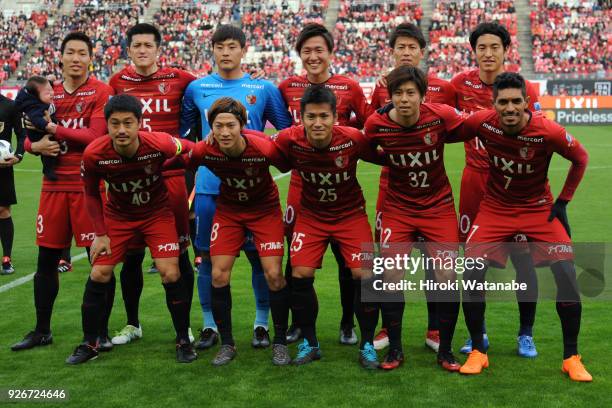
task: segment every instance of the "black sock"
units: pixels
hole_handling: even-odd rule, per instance
[[[304,337],[308,342],[310,346],[318,346],[318,341],[316,335],[316,321],[318,313],[318,301],[314,287],[314,278],[294,278],[292,280],[292,298],[293,312],[295,315],[296,322],[301,329]]]
[[[113,273],[110,280],[107,285],[107,290],[105,302],[105,306],[102,314],[101,323],[99,329],[99,335],[103,338],[108,337],[108,325],[114,302],[115,293],[116,287],[116,279],[114,273]]]
[[[71,261],[71,252],[70,254],[71,248],[69,247],[61,250],[61,260],[63,260],[66,262],[70,263]],[[86,248],[86,249],[88,253],[88,258],[89,256],[89,247]]]
[[[405,304],[403,293],[400,292],[387,295],[385,301],[381,305],[383,320],[387,322],[386,327],[389,339],[389,350],[402,350],[402,323]]]
[[[61,249],[55,249],[44,247],[39,247],[38,261],[37,270],[34,276],[34,296],[36,312],[36,319],[37,319],[35,331],[46,334],[50,332],[50,324],[53,306],[59,290],[59,280],[57,268],[62,251]]]
[[[270,290],[270,305],[274,330],[274,337],[273,344],[286,344],[286,334],[288,326],[288,317],[291,300],[291,292],[288,286],[286,286],[277,291]]]
[[[189,311],[187,305],[187,295],[185,285],[181,277],[175,282],[163,284],[166,294],[166,301],[168,309],[170,312],[176,333],[176,339],[177,343],[182,342],[189,342],[188,332],[189,322]]]
[[[439,318],[440,341],[439,353],[450,353],[452,342],[460,307],[459,292],[457,292],[456,301],[454,302],[449,301],[437,303],[438,308]]]
[[[380,308],[380,304],[376,302],[369,302],[362,300],[362,298],[367,300],[367,297],[362,296],[362,286],[365,286],[364,290],[372,286],[373,279],[364,279],[363,281],[359,280],[353,280],[354,287],[354,309],[359,325],[361,336],[360,348],[363,349],[366,343],[373,345],[374,332],[378,323],[378,317]]]
[[[476,290],[464,290],[463,293],[462,305],[466,324],[472,341],[472,349],[485,353],[483,335],[486,331],[485,324],[485,311],[486,307],[485,300],[485,292]],[[466,269],[463,275],[463,281],[480,283],[484,282],[488,265],[482,268],[474,267]]]
[[[2,246],[3,252],[3,256],[11,257],[14,237],[14,226],[13,222],[12,217],[0,219],[0,239]]]
[[[564,345],[563,358],[565,359],[578,354],[578,337],[580,329],[582,308],[576,278],[576,274],[574,265],[572,261],[560,261],[551,266],[557,286],[557,299],[556,306],[557,312],[560,318],[563,336],[563,347]]]
[[[142,265],[145,255],[144,250],[140,252],[129,252],[126,256],[120,274],[121,287],[127,318],[127,324],[135,327],[139,327],[139,302],[143,287],[143,278]]]
[[[346,267],[345,261],[342,255],[339,246],[335,243],[331,243],[332,250],[338,265],[340,296],[342,310],[341,327],[354,327],[354,321],[353,317],[355,313],[354,304],[354,287],[351,269]]]
[[[438,305],[434,300],[435,294],[430,291],[426,290],[425,294],[427,301],[428,331],[439,330],[439,326]],[[431,281],[435,282],[435,271],[428,266],[425,270],[425,279]]]
[[[285,267],[285,279],[287,283],[287,286],[291,292],[292,290],[292,270],[290,260],[290,248],[289,250],[288,248],[289,253],[287,261]],[[293,305],[291,301],[290,303],[290,307],[291,321],[290,325],[295,327],[296,325],[295,313],[293,311]],[[288,247],[289,248],[289,244]]]
[[[212,289],[211,300],[213,316],[221,338],[221,344],[234,346],[234,341],[232,333],[232,318],[231,314],[232,308],[232,301],[230,285],[225,285],[227,286],[217,288],[213,286]]]
[[[527,336],[533,336],[533,327],[535,320],[538,291],[538,284],[536,272],[533,263],[531,253],[517,253],[511,253],[511,259],[516,271],[516,281],[519,283],[525,283],[528,288],[524,291],[517,291],[516,294],[518,305],[520,321],[520,326],[518,336],[526,335]]]
[[[195,276],[194,278],[194,271],[190,260],[188,251],[184,251],[179,257],[179,269],[186,288],[188,299],[187,303],[190,311],[193,297]]]
[[[100,324],[104,310],[108,283],[94,282],[89,277],[86,285],[81,308],[82,312],[82,325],[84,337],[84,340],[91,345],[96,345]]]

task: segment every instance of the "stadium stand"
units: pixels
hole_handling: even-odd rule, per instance
[[[468,66],[474,66],[475,62],[469,42],[469,31],[478,24],[485,21],[498,22],[506,27],[512,36],[512,43],[506,63],[506,71],[520,71],[520,57],[518,51],[517,34],[518,30],[516,12],[514,2],[506,0],[492,1],[472,0],[474,1],[435,1],[429,33],[430,38],[428,59],[430,72],[436,73],[441,77],[447,78],[462,71]]]
[[[312,22],[324,23],[323,15],[328,2],[311,2],[307,4],[287,1],[270,1],[262,3],[251,0],[250,4],[244,5],[242,15],[242,27],[246,34],[249,50],[245,58],[246,70],[259,69],[265,72],[266,77],[274,79],[287,77],[294,74],[300,65],[299,57],[294,49],[297,36],[304,24]]]
[[[336,43],[336,51],[334,67],[338,73],[356,77],[375,77],[393,65],[391,57],[387,51],[388,35],[392,28],[403,22],[411,22],[419,25],[422,17],[422,8],[420,2],[381,2],[374,4],[364,1],[356,1],[343,0],[341,6],[334,32]]]
[[[611,69],[612,51],[612,31],[607,27],[612,17],[612,11],[610,2],[575,1],[565,1],[561,2],[540,0],[534,0],[532,4],[531,21],[531,28],[533,39],[533,56],[535,71],[539,73],[577,73],[581,74],[603,72],[609,74]]]
[[[212,71],[212,53],[210,42],[214,28],[219,24],[223,23],[228,24],[240,17],[234,2],[220,1],[202,1],[188,2],[177,0],[163,0],[161,10],[155,14],[154,21],[160,27],[165,27],[162,31],[163,39],[163,46],[160,61],[163,66],[171,66],[189,70],[197,75],[205,75]]]
[[[125,33],[128,27],[138,22],[138,18],[142,15],[148,2],[112,1],[102,1],[98,0],[82,1],[77,0],[72,15],[61,15],[56,18],[54,24],[49,27],[46,37],[25,66],[18,74],[18,79],[22,80],[34,74],[59,76],[61,72],[59,65],[61,41],[65,35],[72,31],[83,31],[91,37],[94,44],[94,60],[90,71],[100,79],[107,80],[115,70],[118,60],[126,57],[125,50],[126,42]]]
[[[0,63],[1,67],[0,74],[0,85],[13,74],[30,47],[34,45],[40,37],[41,33],[47,26],[48,13],[46,11],[38,12],[34,11],[28,16],[22,13],[9,16],[5,16],[4,12],[0,12]]]

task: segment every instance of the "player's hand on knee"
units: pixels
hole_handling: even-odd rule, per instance
[[[110,255],[111,253],[110,238],[106,235],[102,235],[100,236],[96,236],[91,246],[90,253],[90,262],[93,264],[99,255]]]
[[[567,215],[566,209],[568,201],[560,199],[557,199],[553,205],[548,219],[549,222],[553,221],[554,218],[558,218],[561,223],[569,236],[571,237],[571,231]]]

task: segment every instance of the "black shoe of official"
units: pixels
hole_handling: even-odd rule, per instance
[[[83,343],[76,347],[76,348],[72,354],[65,360],[67,364],[75,365],[84,363],[90,360],[96,359],[99,353],[96,348],[86,343]]]
[[[7,256],[2,257],[2,266],[0,269],[0,275],[6,275],[13,274],[15,271],[13,264],[12,266],[11,258]]]
[[[218,334],[213,328],[207,328],[200,331],[200,338],[195,347],[199,350],[203,350],[208,349],[212,347],[218,343]]]
[[[101,336],[99,337],[98,338],[98,346],[97,350],[100,352],[107,352],[112,351],[114,345],[113,344],[111,340],[108,336]]]
[[[253,334],[252,343],[251,342],[253,348],[266,348],[270,346],[270,339],[268,330],[261,326],[257,326],[254,330]]]
[[[292,324],[287,331],[286,337],[286,341],[288,345],[289,344],[297,342],[302,336],[301,329],[298,327]]]
[[[39,346],[43,346],[47,345],[52,344],[53,340],[51,333],[45,334],[39,333],[35,331],[31,331],[19,342],[13,345],[11,348],[12,351],[17,351],[29,349]]]
[[[182,363],[191,363],[197,359],[197,354],[193,346],[190,342],[186,341],[180,341],[176,346],[176,358],[177,362]]]

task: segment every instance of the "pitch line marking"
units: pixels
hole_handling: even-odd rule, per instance
[[[21,277],[10,282],[4,285],[0,286],[0,293],[5,292],[13,288],[24,284],[32,280],[36,272],[31,273],[31,274]],[[72,263],[78,262],[79,260],[87,258],[87,252],[84,252],[72,257],[71,262]]]

